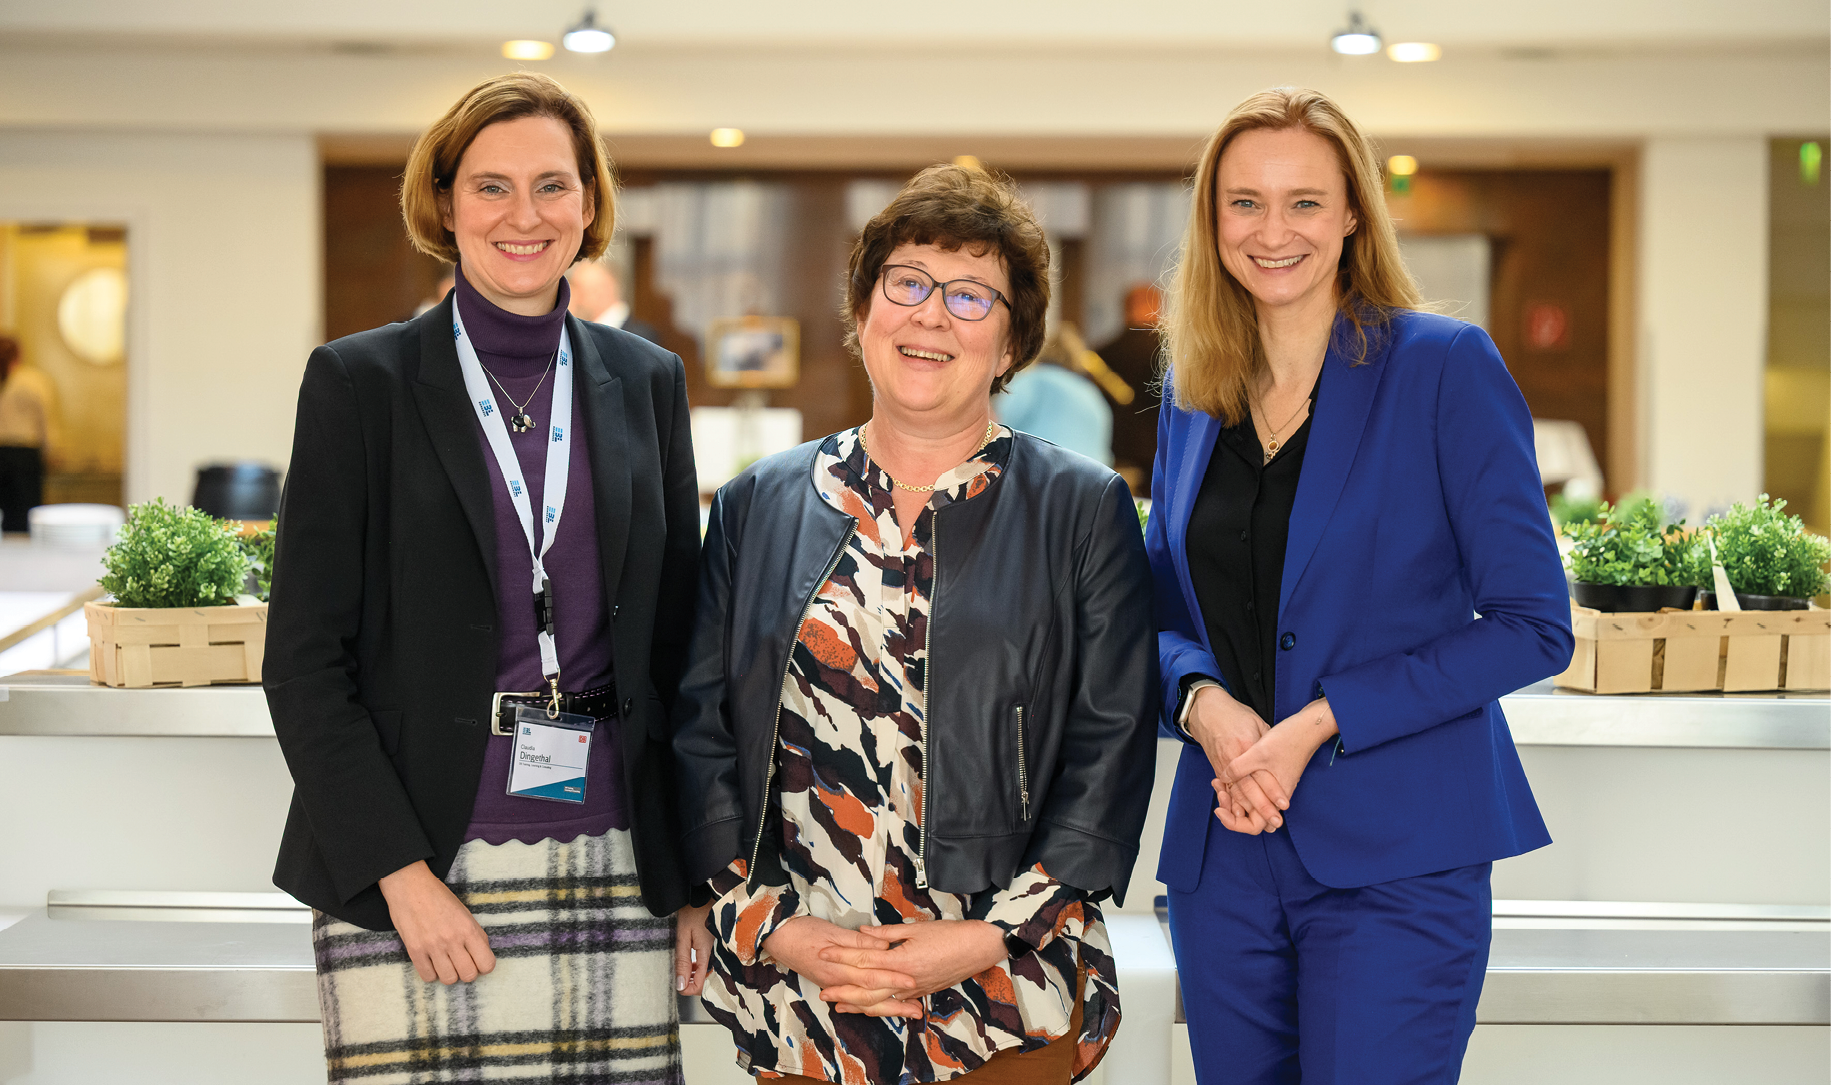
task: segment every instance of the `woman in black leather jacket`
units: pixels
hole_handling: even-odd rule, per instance
[[[1041,348],[1048,293],[1046,241],[1009,180],[949,165],[927,169],[866,227],[852,254],[847,309],[875,394],[870,422],[757,463],[718,492],[705,544],[698,620],[676,718],[689,879],[711,882],[715,943],[705,997],[712,1014],[734,1031],[741,1064],[803,1081],[1077,1080],[1096,1065],[1119,1022],[1114,972],[1098,901],[1125,892],[1151,788],[1158,689],[1149,575],[1132,498],[1123,480],[1102,465],[991,421],[990,397]]]

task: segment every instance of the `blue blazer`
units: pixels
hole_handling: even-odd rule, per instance
[[[1568,597],[1535,459],[1531,416],[1494,345],[1482,329],[1445,317],[1402,310],[1355,365],[1352,328],[1340,322],[1321,371],[1317,404],[1291,518],[1279,601],[1274,724],[1326,693],[1342,734],[1316,754],[1293,794],[1285,828],[1311,876],[1335,888],[1367,885],[1510,857],[1551,843],[1496,698],[1564,670],[1573,653]],[[1186,675],[1220,676],[1189,573],[1186,538],[1190,515],[1223,423],[1207,414],[1178,410],[1167,396],[1161,414],[1147,547],[1154,575],[1167,735]],[[1170,801],[1158,879],[1190,892],[1199,882],[1213,797],[1213,769],[1198,746],[1184,749]]]

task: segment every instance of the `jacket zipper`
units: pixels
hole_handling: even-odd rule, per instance
[[[932,514],[930,549],[934,572],[932,579],[927,622],[925,627],[924,666],[921,731],[921,753],[923,780],[922,800],[920,806],[920,832],[916,865],[917,887],[925,890],[929,887],[926,872],[926,845],[929,833],[929,799],[932,788],[932,774],[928,740],[930,724],[929,714],[930,700],[929,692],[935,685],[935,661],[932,649],[932,634],[935,622],[941,578],[938,550],[938,509]]]
[[[1019,791],[1021,815],[1023,822],[1027,824],[1029,817],[1030,798],[1028,786],[1027,767],[1024,739],[1025,706],[1021,705],[1016,706],[1018,773]]]
[[[783,691],[792,665],[793,641],[792,639],[781,678],[777,685],[778,697],[774,718],[758,826],[753,845],[751,860],[746,872],[746,884],[750,883],[756,876],[762,838],[767,827],[768,807],[768,795],[776,768]],[[833,574],[857,526],[856,518],[848,518],[849,522],[845,532],[805,602],[792,636],[798,638],[800,628],[804,625],[821,588]]]

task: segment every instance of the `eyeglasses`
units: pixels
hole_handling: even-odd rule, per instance
[[[972,280],[958,279],[940,283],[921,269],[903,265],[886,265],[881,272],[883,294],[890,302],[911,307],[923,304],[937,288],[941,289],[943,304],[948,312],[965,321],[980,321],[989,316],[994,304],[1002,301],[1010,308],[1008,300],[997,290]]]

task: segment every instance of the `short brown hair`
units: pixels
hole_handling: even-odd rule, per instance
[[[479,132],[492,124],[529,117],[550,117],[563,123],[570,131],[580,177],[595,214],[572,261],[596,258],[606,250],[615,229],[615,180],[589,107],[551,78],[540,73],[517,72],[486,80],[464,94],[447,112],[418,138],[410,155],[402,181],[400,203],[408,235],[417,250],[454,264],[460,259],[454,235],[444,225],[442,200],[449,198],[458,165]]]
[[[993,382],[992,392],[1001,392],[1012,376],[1035,359],[1043,346],[1050,289],[1048,244],[1041,226],[1009,176],[944,163],[926,168],[909,181],[895,198],[866,225],[852,248],[842,317],[847,321],[846,345],[862,358],[857,325],[874,300],[881,270],[893,251],[903,244],[935,245],[949,252],[965,247],[998,255],[1009,279],[1010,346],[1014,364]]]
[[[1267,366],[1251,294],[1223,267],[1218,248],[1216,188],[1220,159],[1234,138],[1247,131],[1301,129],[1331,143],[1345,176],[1349,205],[1357,219],[1356,229],[1344,241],[1337,282],[1339,310],[1355,328],[1363,356],[1368,344],[1366,326],[1386,324],[1395,310],[1419,308],[1422,299],[1401,255],[1383,195],[1380,169],[1371,144],[1334,101],[1319,92],[1286,87],[1259,92],[1237,105],[1207,143],[1194,181],[1193,206],[1161,327],[1172,369],[1175,400],[1183,409],[1204,411],[1236,426],[1248,414],[1250,383]]]

